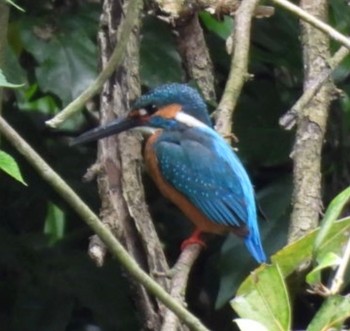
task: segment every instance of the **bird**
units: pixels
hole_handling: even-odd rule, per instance
[[[106,124],[86,132],[74,139],[72,145],[84,143],[96,140],[134,128],[144,126],[158,129],[146,141],[144,151],[144,159],[150,175],[162,194],[179,208],[189,220],[193,222],[196,228],[191,237],[184,241],[185,245],[201,241],[200,237],[203,232],[219,234],[233,233],[242,238],[248,251],[258,263],[266,263],[266,257],[261,241],[258,224],[254,190],[246,170],[232,147],[214,129],[205,102],[197,90],[186,84],[178,83],[169,83],[157,87],[142,95],[132,104],[131,109],[125,117],[118,118]]]

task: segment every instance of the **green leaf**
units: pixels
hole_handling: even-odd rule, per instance
[[[253,273],[240,287],[235,298],[231,301],[231,305],[240,317],[250,319],[256,321],[264,326],[268,331],[289,331],[291,322],[291,311],[288,292],[280,268],[276,265],[269,266],[264,264]]]
[[[44,92],[51,92],[60,97],[64,106],[81,94],[93,81],[96,75],[96,49],[94,44],[85,36],[74,32],[69,36],[67,35],[59,36],[50,42],[48,49],[48,56],[39,68],[37,68],[36,73],[39,85]]]
[[[76,30],[72,31],[64,28],[54,33],[42,27],[43,21],[27,20],[22,24],[21,31],[22,40],[26,50],[32,54],[39,64],[35,71],[39,87],[44,92],[50,92],[59,97],[62,101],[63,105],[67,104],[78,96],[89,86],[96,77],[97,69],[97,50],[95,45],[83,30]]]
[[[54,204],[50,202],[48,205],[48,209],[44,226],[44,233],[50,236],[50,244],[54,244],[58,241],[63,238],[66,220],[65,219],[65,215],[61,209]]]
[[[312,271],[307,274],[306,279],[307,283],[311,285],[315,284],[320,283],[321,279],[321,271],[327,268],[334,267],[339,265],[341,261],[341,259],[339,256],[332,252],[328,252],[321,258],[316,259],[318,260],[318,265]]]
[[[284,277],[288,276],[302,264],[306,264],[311,262],[313,244],[319,229],[316,229],[297,241],[283,248],[271,257],[271,261],[278,264]],[[329,252],[340,255],[344,244],[345,244],[348,238],[347,234],[350,229],[350,218],[345,218],[345,219],[335,222],[319,249],[319,256],[325,255]]]
[[[323,304],[311,322],[306,331],[326,331],[330,330],[334,328],[337,329],[350,315],[350,297],[346,297],[338,295],[328,298]]]
[[[10,41],[15,44],[16,42],[15,40],[9,41],[9,43],[5,49],[5,58],[3,68],[3,73],[5,77],[11,77],[11,84],[21,86],[27,84],[27,74],[25,70],[21,66],[19,60],[21,56],[19,51],[16,53],[10,45]],[[13,26],[9,26],[9,30],[15,30],[15,24],[11,25]],[[12,36],[16,34],[16,32],[12,32]],[[19,92],[23,89],[19,89],[15,92]],[[13,36],[12,39],[16,39]]]
[[[326,238],[331,229],[335,222],[338,218],[345,205],[350,199],[350,187],[349,187],[343,191],[334,198],[328,207],[320,226],[320,230],[317,235],[315,239],[313,251],[314,251],[314,255],[319,254],[320,247]]]
[[[223,20],[219,21],[214,16],[207,12],[201,12],[199,16],[202,22],[208,30],[214,33],[224,40],[225,40],[232,34],[233,28],[233,21],[232,17],[228,16],[224,16]]]
[[[240,329],[242,331],[253,331],[251,330],[258,331],[269,331],[265,326],[258,322],[253,320],[243,318],[239,318],[234,320]]]
[[[25,10],[21,7],[16,4],[16,3],[11,0],[5,0],[6,2],[14,7],[19,10],[23,12],[25,12]]]
[[[46,95],[46,96],[36,99],[29,101],[19,101],[18,104],[19,109],[29,111],[38,111],[42,113],[47,115],[51,115],[51,116],[55,114],[59,111],[59,108],[54,98],[50,95]]]
[[[0,70],[0,87],[13,88],[18,88],[23,86],[25,84],[13,84],[8,82],[6,78],[1,69]]]
[[[27,185],[23,179],[19,168],[16,162],[13,157],[3,151],[0,151],[0,169],[24,185],[27,186]]]

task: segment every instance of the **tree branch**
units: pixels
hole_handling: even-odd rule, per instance
[[[59,194],[86,223],[103,241],[111,252],[119,261],[126,270],[151,293],[164,303],[171,310],[187,325],[192,329],[198,331],[209,331],[200,321],[179,303],[175,300],[158,284],[146,273],[141,269],[111,232],[99,219],[71,188],[67,184],[31,147],[5,120],[4,118],[0,116],[0,132],[25,158],[45,181]]]
[[[198,19],[198,15],[196,13],[184,22],[177,22],[176,29],[178,33],[177,40],[178,47],[184,63],[189,78],[195,80],[204,96],[205,100],[209,101],[216,100],[216,97],[214,81],[215,75],[214,76],[213,66],[206,43],[203,32]]]
[[[181,19],[185,17],[192,16],[196,12],[204,10],[218,16],[227,15],[234,15],[240,4],[240,0],[223,0],[219,1],[215,0],[203,0],[189,1],[167,0],[154,0],[154,1],[162,12],[165,13],[173,20]],[[254,11],[254,16],[259,17],[268,17],[274,14],[274,8],[270,6],[258,6]]]
[[[292,107],[292,108],[285,113],[280,119],[279,124],[287,130],[291,130],[296,123],[298,113],[300,113],[309,103],[319,90],[339,64],[349,55],[350,51],[349,49],[343,46],[334,54],[332,58],[327,61],[328,67],[323,70],[315,79],[312,83],[303,94]]]
[[[96,79],[91,85],[52,119],[46,122],[47,125],[56,128],[68,118],[81,109],[86,103],[89,100],[102,90],[103,85],[123,60],[129,36],[138,18],[139,11],[137,9],[143,1],[139,0],[130,0],[122,27],[118,44],[115,47],[110,57],[108,62]]]
[[[350,39],[319,19],[316,16],[309,13],[305,10],[287,0],[269,0],[272,2],[286,9],[294,14],[300,18],[304,21],[307,22],[316,28],[325,33],[333,39],[337,41],[346,47],[350,49]]]
[[[250,41],[251,23],[254,12],[259,0],[243,0],[236,14],[234,33],[234,50],[231,62],[231,66],[229,76],[220,102],[218,106],[217,114],[216,129],[221,135],[226,136],[230,135],[232,126],[232,116],[244,83],[249,77],[247,69],[248,65]]]
[[[199,256],[202,250],[202,246],[198,244],[194,244],[186,247],[182,252],[178,260],[171,271],[171,286],[170,293],[171,297],[177,300],[181,303],[185,302],[185,298],[186,290],[188,282],[189,275],[193,266],[195,262]],[[174,331],[178,330],[179,320],[177,316],[170,310],[167,310],[164,317],[161,331]]]
[[[313,229],[317,227],[321,208],[321,152],[328,114],[328,109],[331,98],[331,84],[325,84],[316,95],[309,103],[307,107],[299,109],[297,125],[296,140],[293,148],[292,157],[294,161],[293,178],[294,183],[293,198],[293,208],[289,230],[288,242],[292,242],[298,239]],[[301,20],[302,30],[302,37],[304,64],[304,91],[307,91],[312,84],[327,67],[327,61],[330,57],[329,50],[329,40],[328,36],[318,29]],[[315,2],[311,0],[303,0],[301,3],[302,7],[307,8],[313,15],[326,19],[327,15],[327,1],[325,0]]]
[[[102,221],[112,229],[119,240],[123,242],[134,259],[165,289],[169,289],[169,280],[165,277],[158,277],[158,273],[167,273],[169,269],[163,250],[145,201],[144,190],[142,180],[142,140],[140,134],[133,132],[126,132],[119,135],[102,140],[98,146],[98,162],[100,170],[97,177],[100,197],[102,204],[101,213]],[[136,20],[129,36],[123,60],[113,76],[104,84],[100,99],[100,111],[102,124],[108,122],[113,118],[123,116],[129,111],[129,104],[140,95],[139,66],[139,40],[140,20]],[[105,0],[101,17],[101,26],[98,36],[98,41],[100,46],[102,69],[106,66],[110,57],[110,52],[118,42],[122,32],[124,19],[122,7],[127,5],[127,1],[123,2],[119,0]],[[131,285],[133,299],[146,330],[159,330],[161,326],[162,314],[164,307],[162,303],[156,300],[137,283],[133,281]],[[140,5],[137,9],[140,17],[142,7]]]

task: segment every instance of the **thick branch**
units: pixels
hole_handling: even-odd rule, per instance
[[[238,8],[240,4],[240,0],[223,0],[219,1],[215,0],[198,0],[194,1],[170,0],[154,0],[154,1],[162,12],[166,13],[173,20],[180,19],[184,17],[192,16],[196,12],[200,11],[205,10],[209,12],[218,16],[227,15],[231,15],[235,13]],[[254,14],[257,17],[268,17],[274,14],[274,8],[269,6],[259,6],[255,9]]]
[[[100,92],[104,84],[113,73],[123,60],[129,36],[138,18],[139,11],[137,9],[143,1],[140,0],[130,0],[125,18],[121,31],[119,41],[110,57],[109,61],[93,83],[79,96],[68,105],[58,114],[53,118],[46,122],[47,125],[56,128],[75,113],[79,111],[92,97]]]
[[[215,75],[214,76],[213,66],[205,40],[202,28],[200,25],[197,14],[195,14],[184,22],[179,23],[176,27],[178,34],[177,41],[179,50],[185,65],[185,68],[190,79],[195,80],[204,96],[205,100],[209,101],[216,100],[214,81]]]
[[[201,331],[209,331],[200,321],[175,300],[159,285],[143,271],[127,252],[111,232],[79,197],[53,169],[32,149],[24,139],[20,137],[14,129],[0,115],[0,132],[25,158],[45,181],[58,193],[86,223],[104,242],[110,251],[119,261],[127,271],[151,293],[164,303],[170,309],[176,313],[184,323],[194,330]]]
[[[254,12],[259,0],[243,0],[236,14],[234,33],[234,51],[231,62],[231,66],[229,75],[224,92],[218,107],[216,127],[217,131],[224,136],[230,135],[232,126],[232,116],[244,83],[249,77],[247,69],[248,65],[250,41],[251,23]]]
[[[328,109],[331,98],[331,84],[325,84],[309,104],[306,108],[299,109],[298,116],[296,139],[293,150],[292,155],[294,162],[294,174],[293,209],[292,213],[288,239],[291,243],[307,233],[318,225],[319,215],[321,207],[321,152],[328,114]],[[319,30],[301,20],[305,79],[304,82],[304,92],[308,89],[327,66],[327,61],[330,57],[329,50],[329,37]],[[306,8],[315,16],[326,19],[327,15],[327,1],[303,0],[301,3],[302,7]]]
[[[99,145],[98,160],[100,167],[98,178],[99,191],[102,203],[101,217],[114,231],[116,236],[124,243],[127,249],[138,263],[155,278],[158,273],[168,273],[168,265],[145,201],[141,172],[142,163],[141,138],[139,134],[128,132],[101,141]],[[101,122],[106,123],[116,116],[124,116],[129,110],[129,104],[140,95],[139,66],[139,34],[140,22],[136,20],[132,29],[132,33],[129,36],[125,53],[125,57],[113,76],[106,83],[103,88],[100,101]],[[123,31],[123,15],[120,0],[105,0],[98,39],[101,50],[101,57],[102,69],[108,64],[108,60],[115,43],[118,45]],[[162,304],[149,295],[139,284],[133,283],[131,287],[133,291],[133,298],[146,330],[159,330],[161,323]],[[168,278],[158,276],[157,280],[166,290],[168,287]],[[141,13],[141,5],[136,12]]]

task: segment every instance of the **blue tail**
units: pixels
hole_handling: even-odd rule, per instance
[[[258,263],[265,263],[267,260],[264,250],[261,243],[260,238],[261,237],[257,236],[248,235],[244,240],[246,246],[248,250]]]

